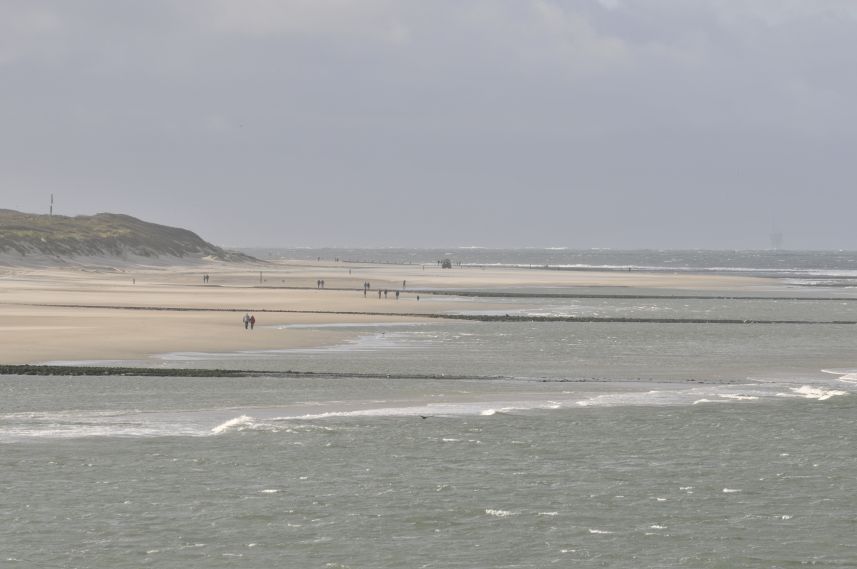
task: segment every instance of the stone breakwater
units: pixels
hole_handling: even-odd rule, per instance
[[[192,368],[162,368],[119,366],[79,366],[25,365],[0,365],[0,375],[59,376],[117,376],[140,377],[168,377],[235,378],[248,377],[335,379],[387,379],[392,378],[410,380],[436,380],[515,381],[542,383],[599,383],[620,381],[624,383],[645,382],[650,380],[643,378],[615,378],[595,376],[585,377],[520,377],[496,375],[450,374],[443,373],[431,374],[410,374],[378,372],[320,372],[291,370],[279,371]],[[732,380],[721,380],[713,381],[691,378],[669,380],[670,383],[705,384],[711,383],[722,384],[740,383]]]

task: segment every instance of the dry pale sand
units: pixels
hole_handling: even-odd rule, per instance
[[[437,314],[455,310],[500,308],[486,301],[451,299],[423,294],[418,302],[414,289],[533,287],[621,287],[715,291],[749,290],[771,285],[768,280],[742,277],[632,272],[557,271],[501,268],[457,268],[446,271],[435,266],[357,264],[293,261],[258,265],[213,264],[184,267],[17,268],[13,266],[0,267],[0,364],[41,363],[50,361],[143,359],[173,351],[219,352],[254,349],[258,350],[329,345],[344,341],[353,333],[346,329],[312,330],[277,327],[284,324],[304,324],[420,321],[418,314]],[[246,332],[240,322],[245,310],[254,312],[259,322],[256,330]],[[390,289],[388,299],[378,299],[378,289]],[[372,289],[364,298],[362,282],[370,281]],[[315,289],[317,280],[324,279],[326,290]],[[204,272],[211,275],[209,285],[201,283]],[[403,290],[399,301],[394,300],[396,289]]]

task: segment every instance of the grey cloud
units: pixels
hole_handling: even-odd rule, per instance
[[[626,0],[314,1],[188,1],[102,2],[13,2],[3,4],[0,32],[0,183],[4,206],[43,211],[48,192],[56,192],[60,209],[72,214],[111,210],[190,227],[221,244],[588,246],[637,247],[766,247],[772,217],[785,232],[787,246],[857,248],[847,224],[857,201],[853,191],[857,85],[850,60],[857,47],[857,19],[851,2]]]

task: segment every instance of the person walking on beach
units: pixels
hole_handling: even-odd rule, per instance
[[[250,329],[253,330],[256,322],[255,316],[253,315],[251,315],[249,319]]]
[[[250,315],[247,313],[246,312],[242,320],[246,331],[247,328],[248,329],[250,321]]]
[[[395,293],[395,297],[398,302],[400,294],[400,293],[401,292],[397,290]]]

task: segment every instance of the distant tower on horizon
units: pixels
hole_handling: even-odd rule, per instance
[[[774,232],[770,234],[771,244],[771,248],[774,250],[778,250],[782,249],[783,241],[783,234],[780,232]]]
[[[770,236],[771,248],[774,250],[781,250],[783,243],[783,234],[778,228],[776,221],[772,221],[772,230]]]

